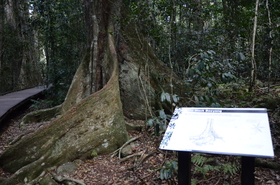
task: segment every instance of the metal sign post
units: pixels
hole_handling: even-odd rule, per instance
[[[248,157],[242,156],[241,160],[242,168],[241,181],[241,185],[254,185],[254,179],[255,163],[255,157]]]
[[[191,185],[191,152],[178,151],[178,185]],[[242,166],[241,173],[241,185],[254,185],[254,179],[255,161],[255,157],[248,157],[242,156],[241,161]]]
[[[191,185],[191,152],[178,151],[178,185]]]

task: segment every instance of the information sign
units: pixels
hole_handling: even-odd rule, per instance
[[[218,154],[235,155],[255,157],[274,157],[273,147],[272,143],[269,123],[268,119],[267,110],[263,108],[190,108],[185,107],[181,108],[176,108],[171,119],[164,136],[160,145],[160,149],[167,150],[181,151],[196,152]]]

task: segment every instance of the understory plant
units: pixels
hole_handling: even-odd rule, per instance
[[[154,130],[153,133],[154,134],[158,136],[162,133],[166,131],[167,125],[171,117],[170,115],[165,114],[165,111],[163,110],[158,110],[160,111],[156,111],[158,112],[158,116],[150,119],[148,120],[147,120],[146,124],[149,128],[152,127],[153,127]]]
[[[202,175],[203,179],[206,180],[208,175],[211,173],[219,172],[223,174],[224,175],[224,179],[227,179],[227,177],[232,177],[235,175],[237,175],[240,169],[240,166],[237,161],[220,161],[218,158],[210,156],[206,156],[202,154],[198,153],[195,153],[192,157],[192,159],[191,159],[194,166],[194,175]],[[197,184],[198,180],[196,179],[194,179],[192,183],[193,184]]]
[[[157,135],[158,136],[166,130],[168,123],[170,120],[172,115],[166,114],[165,110],[163,109],[156,111],[157,116],[147,120],[146,125],[146,126],[150,128],[152,127],[154,129],[153,134]],[[162,92],[161,95],[160,100],[161,98],[161,102],[167,102],[172,108],[175,107],[179,100],[179,99],[178,95],[174,94],[173,95],[166,92]]]
[[[174,161],[166,161],[163,167],[161,168],[160,173],[160,178],[161,180],[165,180],[170,184],[176,184],[176,181],[175,180],[178,169],[178,164],[177,160],[172,160]]]
[[[220,103],[217,100],[217,98],[220,94],[218,86],[222,83],[228,83],[236,80],[236,77],[234,73],[234,67],[229,60],[220,61],[215,59],[216,52],[212,50],[205,51],[201,50],[196,54],[191,56],[186,59],[187,67],[185,75],[185,81],[187,89],[186,96],[191,99],[190,106],[203,107],[221,107]]]
[[[193,175],[192,176],[191,184],[196,185],[205,180],[211,175],[219,173],[219,174],[223,174],[222,181],[223,179],[225,184],[231,184],[226,180],[233,177],[239,173],[240,169],[240,164],[236,161],[238,160],[230,161],[224,161],[220,160],[216,157],[211,156],[209,155],[207,156],[203,154],[198,153],[194,153],[192,156],[191,161],[194,167],[192,171]],[[164,165],[160,169],[160,178],[161,180],[165,180],[170,184],[174,185],[176,184],[176,180],[178,173],[178,162],[177,160],[174,160],[170,161],[166,161]],[[197,178],[197,177],[201,177],[202,176],[202,180]]]

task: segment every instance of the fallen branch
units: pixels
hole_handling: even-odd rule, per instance
[[[141,156],[142,154],[141,153],[143,152],[139,152],[134,154],[124,157],[126,158],[124,158],[120,159],[120,162],[123,162],[133,157],[137,156]]]
[[[119,151],[118,157],[121,158],[121,152],[124,147],[130,143],[140,138],[140,136],[136,137],[135,137],[129,140],[125,143],[118,149],[111,153],[111,157],[114,157]]]

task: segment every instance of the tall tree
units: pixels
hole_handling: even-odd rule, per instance
[[[133,22],[121,22],[126,15],[127,11],[125,10],[121,0],[112,1],[104,0],[97,0],[93,2],[89,0],[84,0],[86,11],[92,10],[92,20],[87,14],[86,19],[88,24],[93,24],[92,26],[88,25],[87,34],[92,33],[88,48],[78,69],[74,77],[66,98],[62,106],[62,112],[60,117],[33,134],[24,138],[4,152],[0,157],[0,166],[5,170],[15,174],[11,178],[6,180],[3,184],[12,184],[18,181],[23,183],[23,179],[30,181],[38,176],[49,167],[79,158],[84,158],[88,157],[93,153],[101,154],[111,152],[121,146],[128,138],[125,126],[124,116],[135,118],[144,118],[150,115],[152,109],[157,107],[162,108],[165,104],[157,104],[158,96],[162,91],[170,92],[170,75],[172,71],[157,59],[149,45]],[[174,90],[177,94],[182,93],[180,84],[172,83]],[[179,82],[179,78],[172,74],[172,80]],[[20,151],[20,154],[14,151]],[[150,107],[149,111],[146,107]]]
[[[266,0],[266,5],[268,21],[268,29],[269,41],[268,46],[269,44],[268,51],[268,93],[270,90],[271,77],[272,69],[271,71],[272,67],[272,54],[273,46],[272,48],[273,43],[272,34],[272,25],[271,16],[269,0]]]
[[[257,64],[255,58],[255,42],[257,27],[258,14],[259,0],[256,0],[255,10],[254,23],[252,38],[251,51],[251,63],[252,67],[251,72],[250,84],[249,91],[252,91],[254,88],[256,81],[256,76]]]
[[[3,89],[2,92],[26,88],[35,86],[41,83],[41,78],[37,64],[38,60],[38,51],[34,44],[34,35],[31,28],[28,23],[29,19],[29,9],[27,0],[22,1],[14,0],[15,1],[9,0],[5,1],[1,0],[1,36],[1,73],[0,75]]]
[[[4,0],[0,0],[0,36],[1,34],[0,41],[0,71],[1,71],[3,63],[3,53],[4,51],[3,52],[4,46],[3,48],[4,36],[3,38],[4,32],[4,7],[5,7],[4,4]],[[0,90],[0,94],[2,92],[1,88]],[[3,85],[1,84],[0,84],[1,87]],[[1,81],[3,80],[0,80],[0,82]],[[0,77],[1,78],[1,74]]]

